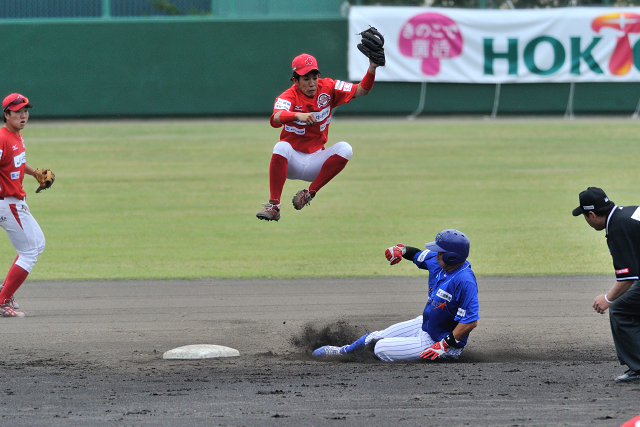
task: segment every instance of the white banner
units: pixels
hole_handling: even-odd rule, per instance
[[[358,82],[366,73],[369,60],[356,48],[361,38],[356,34],[373,25],[385,36],[386,67],[378,68],[376,80],[403,82],[518,83],[565,82],[627,82],[640,81],[640,8],[572,8],[520,10],[488,10],[408,7],[350,7],[349,20],[349,79]]]

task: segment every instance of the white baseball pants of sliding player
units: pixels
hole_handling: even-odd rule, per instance
[[[420,355],[424,350],[435,342],[428,333],[422,330],[423,316],[421,315],[413,319],[392,325],[381,331],[376,331],[369,334],[364,342],[367,344],[376,339],[374,350],[375,355],[383,361],[387,362],[420,360]],[[438,358],[449,358],[454,359],[458,358],[463,349],[450,348],[447,352]]]
[[[285,157],[288,161],[287,178],[301,180],[311,182],[317,177],[323,165],[330,156],[336,154],[348,160],[350,159],[353,153],[352,148],[347,142],[341,141],[327,148],[319,150],[313,153],[305,153],[295,150],[287,141],[280,141],[274,146],[273,153]]]
[[[10,241],[18,253],[18,258],[15,263],[26,271],[30,273],[37,260],[38,256],[44,251],[45,245],[45,237],[39,225],[30,212],[28,206],[24,200],[11,197],[5,197],[4,200],[0,200],[0,226],[6,231]]]

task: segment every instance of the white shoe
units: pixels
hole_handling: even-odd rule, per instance
[[[313,351],[312,355],[314,358],[329,359],[339,359],[343,358],[346,354],[346,346],[341,347],[333,346],[323,346]]]
[[[619,376],[615,379],[615,382],[620,383],[631,382],[640,380],[640,371],[636,371],[629,369],[623,375]]]
[[[9,301],[9,305],[13,307],[15,310],[19,309],[19,304],[15,301],[14,296],[11,296],[10,300]],[[2,291],[3,287],[3,285],[0,285],[0,292]]]
[[[23,317],[27,315],[24,311],[20,311],[16,310],[11,306],[8,304],[0,304],[0,315],[3,317]]]

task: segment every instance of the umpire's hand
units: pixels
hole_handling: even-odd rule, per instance
[[[611,304],[606,301],[605,296],[604,294],[596,297],[593,304],[593,308],[600,314],[604,314]]]

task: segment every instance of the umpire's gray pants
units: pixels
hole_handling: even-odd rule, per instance
[[[621,363],[636,371],[640,371],[640,281],[636,281],[624,294],[613,302],[609,308],[610,316],[610,322],[612,333],[617,355]]]

